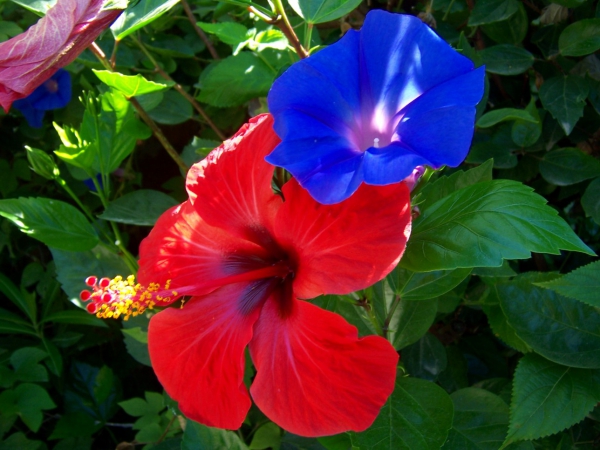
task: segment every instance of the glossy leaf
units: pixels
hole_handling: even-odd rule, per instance
[[[84,251],[93,248],[99,241],[96,231],[81,212],[73,206],[62,201],[43,198],[20,198],[14,199],[0,200],[0,214],[13,222],[23,232],[49,246],[68,251]]]
[[[437,300],[410,301],[401,299],[389,325],[388,336],[394,347],[399,350],[416,342],[423,337],[434,321],[437,313]]]
[[[584,56],[595,52],[600,49],[600,18],[586,19],[576,21],[563,30],[559,38],[559,49],[562,55],[567,56]]]
[[[397,377],[395,390],[383,407],[379,415],[373,424],[367,431],[360,433],[351,433],[352,444],[365,450],[386,450],[390,449],[407,450],[438,450],[445,441],[452,424],[453,414],[453,407],[451,399],[445,391],[433,383],[413,378]]]
[[[519,337],[529,345],[535,352],[556,363],[579,368],[600,368],[600,330],[597,325],[600,321],[600,310],[576,300],[561,296],[553,291],[536,286],[530,283],[547,281],[552,275],[540,279],[540,274],[519,278],[515,281],[498,285],[497,289],[501,307],[509,322]]]
[[[535,285],[551,290],[563,296],[575,299],[595,307],[600,308],[600,261],[596,261],[585,266],[579,268],[567,274],[549,281],[536,283]]]
[[[560,365],[547,360],[538,355],[531,354],[523,357],[520,361],[515,372],[514,384],[512,398],[509,430],[506,443],[527,439],[535,439],[559,432],[583,420],[600,400],[600,369],[580,369]]]
[[[520,120],[528,122],[537,123],[538,120],[525,110],[510,108],[503,108],[494,110],[483,115],[477,122],[477,126],[480,128],[488,128],[505,121],[509,121]]]
[[[562,148],[547,153],[539,164],[540,171],[545,180],[555,185],[564,186],[573,184],[600,176],[600,161],[576,148]]]
[[[153,226],[160,215],[170,208],[179,204],[172,197],[159,191],[149,190],[138,190],[133,192],[126,194],[110,203],[107,208],[99,217],[105,220],[136,225],[140,225]]]
[[[527,35],[529,23],[529,19],[525,8],[521,2],[519,2],[517,12],[506,19],[501,21],[482,25],[481,30],[490,38],[495,42],[501,44],[508,44],[517,45],[521,44]]]
[[[114,23],[111,27],[111,31],[116,39],[121,40],[130,34],[152,22],[157,19],[177,4],[179,0],[144,0],[139,2],[134,6],[126,10]]]
[[[213,68],[201,77],[201,91],[198,100],[219,107],[226,107],[240,105],[256,97],[265,96],[268,92],[276,74],[259,58],[248,52],[241,52],[240,54],[223,59]]]
[[[470,26],[474,26],[497,22],[504,20],[516,13],[518,9],[518,2],[514,0],[480,0],[475,5],[469,18],[468,25]]]
[[[445,349],[438,339],[430,333],[426,333],[419,341],[405,348],[402,352],[402,360],[409,375],[431,381],[435,381],[441,372],[445,370],[447,365],[447,357]]]
[[[470,268],[462,269],[456,269],[448,271],[440,271],[421,273],[415,272],[399,267],[397,267],[387,278],[394,292],[404,300],[418,301],[436,298],[450,291],[466,278],[471,272]]]
[[[191,104],[182,96],[178,92],[168,91],[163,95],[162,101],[148,113],[153,120],[160,124],[173,125],[179,124],[187,121],[193,117],[193,109]]]
[[[581,204],[585,212],[586,216],[592,217],[594,221],[598,224],[600,224],[600,195],[597,194],[600,192],[600,177],[594,180],[589,184],[584,193],[581,199]]]
[[[181,445],[181,450],[196,450],[201,448],[212,449],[220,448],[234,450],[248,450],[248,448],[241,440],[237,434],[231,431],[209,427],[188,419],[186,426]]]
[[[542,104],[559,123],[565,132],[566,136],[570,134],[578,120],[582,117],[588,90],[587,84],[580,77],[569,75],[567,76],[558,76],[546,80],[539,91],[540,99]]]
[[[488,47],[480,52],[484,64],[487,72],[503,75],[517,75],[525,72],[531,67],[534,61],[534,56],[529,52],[523,48],[508,44],[504,44]]]
[[[534,145],[539,139],[542,133],[542,124],[533,96],[525,110],[538,121],[534,123],[522,120],[516,120],[513,124],[511,130],[511,137],[514,143],[521,147],[528,147]]]
[[[520,183],[504,180],[495,180],[475,184],[462,189],[440,200],[426,210],[413,224],[413,232],[399,266],[415,271],[445,270],[460,267],[492,267],[501,265],[503,259],[527,259],[532,251],[556,254],[562,249],[594,254],[573,232],[569,226],[558,216],[556,211],[545,204],[545,200]]]
[[[308,23],[313,24],[321,23],[331,21],[339,18],[349,13],[357,7],[361,2],[361,0],[321,0],[317,1],[311,0],[287,0],[294,11]]]
[[[107,85],[119,91],[128,98],[149,93],[158,92],[169,89],[174,84],[173,82],[161,83],[157,83],[146,79],[140,74],[133,76],[129,76],[116,72],[112,72],[105,70],[92,70],[100,80]]]

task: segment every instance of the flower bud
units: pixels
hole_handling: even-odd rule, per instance
[[[25,146],[27,153],[27,157],[33,171],[44,178],[51,180],[56,178],[60,173],[60,172],[52,157],[43,151],[41,150]]]

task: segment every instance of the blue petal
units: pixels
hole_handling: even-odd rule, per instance
[[[361,55],[364,71],[369,77],[362,80],[363,98],[370,98],[374,108],[382,109],[385,117],[390,118],[415,98],[437,85],[473,69],[473,64],[469,59],[459,54],[430,28],[424,24],[416,17],[389,13],[379,10],[368,13],[361,32]]]
[[[29,125],[33,128],[42,128],[43,124],[43,118],[45,114],[45,111],[36,109],[32,106],[28,98],[24,98],[16,101],[13,103],[13,107],[21,112],[27,121]]]
[[[431,166],[437,168],[443,165],[456,166],[462,162],[468,153],[474,129],[475,107],[483,94],[485,69],[481,67],[433,88],[407,106],[399,114],[402,118],[396,128],[395,133],[404,145],[413,149],[416,154],[426,158]]]
[[[364,163],[363,170],[365,183],[373,185],[386,185],[402,181],[412,173],[415,167],[422,165],[431,165],[430,161],[422,156],[415,153],[412,149],[405,146],[398,142],[395,142],[382,149],[374,148],[369,148],[364,155]]]
[[[65,106],[70,102],[72,90],[70,73],[63,69],[60,69],[44,83],[37,88],[30,96],[31,103],[34,108],[42,110],[49,110],[61,108]],[[58,90],[54,91],[49,91],[46,84],[50,79],[58,84]]]
[[[293,65],[280,77],[275,81],[269,93],[268,98],[269,109],[275,118],[275,131],[283,138],[287,137],[278,131],[291,128],[279,114],[288,109],[295,109],[313,117],[332,127],[354,127],[360,102],[358,67],[358,52],[359,34],[353,31],[348,33],[334,45],[320,51],[309,58],[298,62]]]

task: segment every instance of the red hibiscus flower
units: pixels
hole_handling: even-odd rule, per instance
[[[26,97],[58,70],[71,62],[107,27],[113,22],[122,11],[117,9],[101,10],[105,0],[58,0],[57,4],[41,19],[25,32],[7,41],[0,44],[0,105],[8,112],[13,101]]]
[[[189,296],[182,308],[168,308],[152,317],[149,328],[149,349],[153,368],[169,395],[177,400],[185,416],[209,426],[239,429],[252,403],[244,383],[245,349],[248,345],[256,373],[250,391],[253,400],[266,416],[288,431],[305,436],[331,435],[350,430],[361,431],[371,425],[394,387],[398,355],[388,341],[378,336],[358,337],[357,330],[340,316],[303,300],[323,294],[346,294],[371,285],[389,273],[401,257],[410,231],[410,192],[404,183],[380,187],[363,185],[350,199],[335,205],[320,205],[294,179],[284,184],[281,197],[270,187],[274,168],[263,160],[279,142],[268,114],[251,120],[236,135],[191,169],[186,180],[190,200],[164,213],[148,237],[141,243],[139,281],[150,289],[144,290],[130,282],[114,281],[89,309],[104,317],[172,302],[176,297]],[[131,295],[114,295],[119,284],[136,292],[132,307]]]

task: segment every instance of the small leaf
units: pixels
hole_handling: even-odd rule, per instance
[[[364,432],[351,434],[352,444],[364,450],[438,450],[445,441],[452,424],[453,414],[453,407],[451,399],[443,389],[433,383],[415,378],[398,377],[394,391],[382,409],[372,426]]]
[[[525,356],[520,360],[515,373],[512,399],[510,424],[506,444],[520,440],[528,440],[537,439],[563,430],[583,420],[600,400],[600,369],[580,369],[559,365],[545,359],[538,355],[530,354]]]
[[[572,75],[566,76],[559,76],[547,79],[539,90],[540,98],[542,104],[559,123],[568,137],[575,125],[582,116],[586,98],[588,94],[588,87],[583,78]]]
[[[469,26],[474,26],[497,22],[504,20],[508,18],[517,12],[519,3],[515,0],[479,0],[471,12],[468,23]]]
[[[554,209],[546,205],[545,199],[533,193],[532,189],[516,182],[505,180],[495,180],[478,183],[462,189],[438,201],[423,212],[413,223],[413,232],[399,266],[415,271],[445,270],[460,267],[493,267],[502,265],[502,259],[524,259],[530,257],[530,251],[557,254],[562,249],[594,254],[575,234]]]
[[[146,79],[140,74],[133,76],[127,76],[117,72],[112,72],[105,70],[97,70],[93,69],[93,71],[98,78],[104,83],[110,87],[119,91],[128,98],[140,95],[167,90],[175,83],[171,81],[163,83],[157,83]]]
[[[216,449],[241,450],[248,450],[248,448],[241,440],[237,434],[231,431],[208,427],[188,419],[182,441],[181,446],[181,450]]]
[[[282,431],[277,425],[271,422],[268,422],[260,427],[255,433],[249,446],[249,450],[254,450],[275,449],[280,447]],[[345,435],[348,440],[347,435]]]
[[[535,99],[532,95],[530,102],[526,108],[526,111],[530,113],[539,123],[533,123],[521,120],[518,120],[513,123],[511,130],[511,137],[514,143],[521,147],[528,147],[534,145],[539,139],[542,133],[542,123],[537,109],[535,105]]]
[[[161,124],[174,125],[185,122],[193,117],[193,107],[186,99],[177,92],[171,91],[167,91],[163,96],[162,101],[148,113],[153,120]]]
[[[521,276],[514,281],[496,285],[502,310],[519,337],[529,345],[535,352],[556,363],[579,368],[600,368],[600,330],[597,325],[600,321],[600,310],[573,299],[561,296],[553,291],[544,289],[531,284],[547,281],[556,275],[533,274],[526,276]]]
[[[361,2],[361,0],[321,0],[317,1],[311,0],[287,0],[294,11],[309,24],[316,24],[331,21],[339,18],[353,11]]]
[[[481,26],[481,30],[491,39],[495,42],[501,44],[507,44],[520,45],[526,37],[530,20],[523,4],[519,2],[517,12],[506,19],[498,22],[489,23]]]
[[[503,75],[517,75],[525,72],[531,67],[534,61],[534,56],[529,52],[523,48],[508,44],[494,46],[488,47],[480,52],[484,64],[487,72]]]
[[[236,46],[248,40],[253,34],[249,34],[249,30],[244,25],[234,22],[226,22],[210,23],[198,22],[197,25],[205,32],[216,35],[219,40],[231,46]]]
[[[105,220],[122,223],[137,225],[153,226],[161,215],[168,209],[179,204],[178,202],[170,196],[159,191],[141,189],[127,194],[109,203],[107,208],[99,217]]]
[[[563,276],[545,282],[533,283],[536,285],[553,291],[561,295],[581,301],[597,308],[600,308],[600,261],[596,261],[585,266],[579,268]]]
[[[263,61],[251,53],[247,52],[242,52],[235,56],[231,56],[220,61],[216,66],[201,75],[201,91],[198,100],[218,107],[225,107],[241,105],[250,100],[257,97],[266,96],[276,75]]]
[[[539,170],[544,179],[550,183],[560,186],[564,186],[578,183],[582,181],[600,176],[600,161],[576,148],[562,148],[547,153],[539,164]]]
[[[15,284],[7,277],[0,272],[0,291],[23,312],[25,313],[32,323],[36,323],[36,310],[37,312],[35,301],[30,301],[23,291],[19,290]],[[0,316],[0,320],[4,317]]]
[[[84,251],[93,248],[99,241],[96,231],[79,210],[67,203],[57,200],[42,198],[21,198],[0,200],[0,214],[15,223],[21,231],[49,246],[70,251]]]
[[[401,299],[389,325],[388,336],[394,347],[398,350],[402,349],[416,342],[423,337],[433,323],[435,319],[437,311],[437,300],[409,301]]]
[[[180,0],[144,0],[138,2],[136,5],[124,11],[112,25],[111,30],[116,40],[120,40],[132,33],[157,19],[177,4]]]
[[[584,56],[595,52],[600,49],[600,18],[594,18],[592,19],[585,19],[579,20],[566,27],[562,32],[559,38],[559,47],[560,53],[564,56]]]
[[[14,390],[16,398],[16,405],[18,413],[23,421],[32,431],[37,432],[42,422],[43,417],[42,410],[47,410],[55,408],[56,406],[45,389],[38,385],[29,383],[22,383]]]
[[[584,193],[581,199],[581,204],[584,210],[587,217],[591,217],[598,224],[600,224],[600,195],[597,193],[600,192],[600,177],[594,180],[589,184]]]
[[[137,341],[143,344],[148,344],[148,333],[143,331],[141,327],[135,327],[127,329],[122,329],[122,332],[126,335],[131,337]]]
[[[538,123],[538,119],[534,118],[530,113],[525,110],[510,108],[504,108],[502,109],[498,109],[487,113],[480,117],[476,124],[480,128],[488,128],[505,121],[509,121],[520,120],[533,123]]]
[[[400,296],[402,300],[418,301],[436,298],[450,291],[465,279],[471,272],[470,268],[445,271],[439,271],[420,273],[397,267],[387,278],[390,285],[396,294]]]

